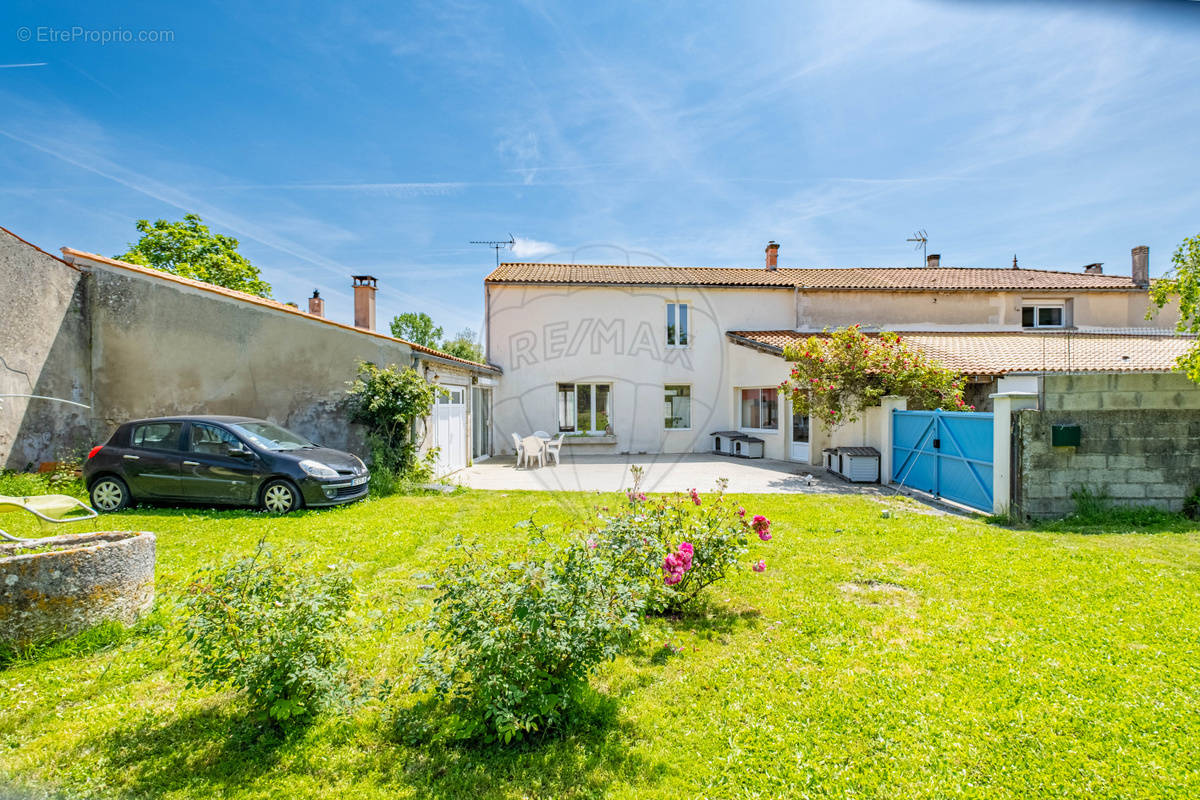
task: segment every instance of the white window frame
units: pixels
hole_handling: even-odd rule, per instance
[[[607,382],[567,381],[557,381],[556,386],[555,405],[557,417],[558,432],[579,435],[598,436],[606,434],[604,429],[596,430],[597,414],[596,398],[598,393],[598,387],[608,387],[606,411],[610,426],[613,420],[613,385]],[[570,406],[572,418],[578,420],[578,397],[579,387],[584,386],[589,388],[591,401],[590,406],[590,430],[580,431],[577,426],[573,426],[569,429],[564,428],[562,422],[562,409],[560,405],[564,385],[573,386],[570,393],[571,399]]]
[[[1059,329],[1067,327],[1067,321],[1066,304],[1063,302],[1035,302],[1029,303],[1022,303],[1021,311],[1022,315],[1021,327],[1024,329],[1047,328],[1052,328]],[[1060,323],[1056,325],[1041,324],[1039,318],[1041,309],[1057,309],[1060,313]],[[1026,309],[1033,309],[1033,324],[1028,326],[1024,324],[1024,313]]]
[[[770,386],[752,386],[736,387],[736,405],[738,413],[739,431],[779,434],[781,430],[780,395],[778,384]],[[742,392],[755,390],[761,391],[766,390],[775,390],[775,410],[776,426],[772,428],[750,427],[742,424]],[[762,402],[760,393],[759,403]]]
[[[692,340],[690,331],[691,321],[690,306],[689,302],[676,301],[667,303],[664,311],[666,328],[665,333],[666,348],[681,349],[689,347]],[[673,315],[676,319],[673,327],[672,320]]]
[[[682,387],[687,389],[687,396],[688,416],[689,424],[685,427],[680,427],[668,426],[666,423],[666,414],[663,418],[664,430],[669,431],[688,431],[692,430],[691,422],[692,416],[692,385],[688,383],[673,383],[669,384],[664,384],[664,403],[669,402],[667,398],[666,392],[668,388],[674,387],[678,388]]]

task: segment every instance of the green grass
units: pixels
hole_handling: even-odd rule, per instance
[[[450,497],[393,497],[281,518],[240,511],[142,509],[99,520],[105,529],[153,530],[158,536],[158,592],[173,598],[194,569],[252,549],[259,538],[304,549],[318,562],[352,561],[363,619],[351,655],[355,677],[392,691],[280,741],[244,721],[237,697],[184,688],[177,643],[158,623],[77,646],[28,654],[0,670],[0,777],[32,796],[302,798],[854,797],[859,798],[1195,797],[1200,795],[1200,531],[1174,518],[1124,526],[1119,533],[1062,529],[1019,531],[936,514],[897,498],[886,520],[877,501],[865,497],[759,496],[741,498],[748,509],[772,517],[775,540],[752,549],[769,564],[764,574],[741,571],[708,595],[705,614],[673,621],[655,620],[644,646],[600,670],[590,714],[564,736],[504,751],[405,743],[394,722],[411,700],[404,691],[420,642],[406,627],[427,613],[431,593],[422,590],[455,534],[480,535],[503,551],[523,541],[512,525],[535,512],[542,521],[574,519],[595,496],[473,492]],[[169,629],[173,611],[164,604],[156,617]]]

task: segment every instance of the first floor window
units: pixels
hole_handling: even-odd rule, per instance
[[[1064,327],[1064,308],[1060,306],[1023,306],[1022,311],[1022,326],[1027,328],[1040,327]]]
[[[611,413],[611,384],[575,383],[559,383],[558,388],[558,417],[559,431],[595,434],[603,433],[609,429]]]
[[[688,305],[684,303],[667,303],[667,346],[676,347],[688,346]]]
[[[664,426],[668,429],[687,429],[691,428],[690,413],[690,386],[686,385],[665,385],[664,404]]]
[[[741,389],[741,428],[778,430],[778,388],[773,388]]]

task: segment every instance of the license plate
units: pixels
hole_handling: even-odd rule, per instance
[[[360,486],[364,484],[369,480],[369,476],[364,476],[357,478],[353,479],[350,483],[351,486]]]

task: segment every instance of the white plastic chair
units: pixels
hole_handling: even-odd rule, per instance
[[[536,437],[544,440],[548,440],[552,438],[550,434],[545,431],[539,430],[531,434]]]
[[[555,466],[559,466],[560,451],[565,438],[565,434],[560,434],[556,439],[546,442],[544,447],[547,454],[553,457]]]
[[[522,440],[521,443],[526,464],[536,455],[539,463],[539,468],[544,466],[545,445],[545,441],[536,436],[531,435]]]
[[[514,444],[514,452],[516,459],[515,467],[520,467],[522,464],[524,453],[521,437],[515,432],[511,434]]]

